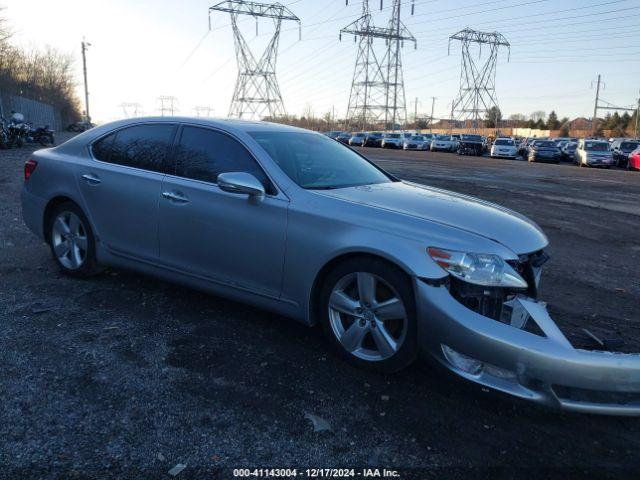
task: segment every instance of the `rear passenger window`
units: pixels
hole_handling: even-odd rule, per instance
[[[176,149],[176,175],[182,177],[209,182],[216,183],[219,174],[229,172],[244,172],[252,174],[264,185],[267,192],[273,193],[273,188],[264,172],[244,146],[226,134],[204,128],[185,126],[182,131],[180,142]]]
[[[116,134],[116,131],[104,137],[93,143],[91,148],[93,155],[96,159],[104,162],[108,162],[111,150],[111,147]]]
[[[133,167],[156,172],[166,172],[167,153],[175,127],[173,124],[145,124],[130,127],[118,131],[113,142],[109,162],[120,165]]]

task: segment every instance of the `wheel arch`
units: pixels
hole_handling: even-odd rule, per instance
[[[398,260],[377,252],[362,250],[340,253],[325,263],[317,273],[314,279],[311,290],[309,294],[309,306],[308,317],[310,326],[318,323],[319,305],[320,294],[324,280],[335,267],[344,262],[356,258],[364,258],[380,260],[385,262],[403,272],[409,279],[414,275],[408,267]]]
[[[60,205],[67,202],[75,204],[79,208],[84,212],[82,208],[79,203],[72,198],[68,196],[64,195],[57,195],[50,199],[46,205],[44,211],[42,221],[42,229],[44,238],[47,243],[50,243],[50,238],[49,225],[50,217],[54,210]]]

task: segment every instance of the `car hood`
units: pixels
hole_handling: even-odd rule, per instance
[[[324,195],[339,199],[406,215],[447,226],[482,236],[488,239],[498,242],[517,254],[530,253],[544,248],[548,243],[546,236],[536,224],[522,215],[503,207],[472,197],[422,185],[406,182],[393,182],[391,183],[344,188],[322,191]]]

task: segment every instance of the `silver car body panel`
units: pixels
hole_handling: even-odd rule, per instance
[[[548,315],[542,303],[519,297],[517,307],[529,313],[548,336],[541,337],[475,313],[457,301],[444,285],[449,275],[427,255],[427,247],[491,254],[515,261],[522,255],[545,249],[549,240],[535,223],[508,209],[466,196],[408,182],[402,182],[328,190],[305,190],[296,185],[248,133],[260,130],[306,132],[298,128],[255,122],[168,117],[123,120],[86,131],[58,147],[38,151],[32,156],[39,164],[22,191],[23,218],[28,227],[43,239],[46,207],[61,197],[74,201],[86,214],[96,238],[96,253],[99,263],[135,270],[265,308],[308,324],[315,323],[313,296],[323,269],[347,255],[368,254],[382,257],[402,268],[413,280],[418,312],[420,350],[464,378],[523,398],[558,407],[601,413],[640,414],[640,405],[574,401],[557,393],[554,386],[609,392],[640,392],[640,356],[573,350]],[[249,149],[278,189],[260,201],[223,191],[213,184],[99,162],[92,157],[88,145],[113,129],[148,121],[201,125],[226,132]],[[491,368],[477,377],[456,369],[443,355],[442,344],[516,376],[516,381],[490,375]],[[177,202],[162,195],[164,191],[181,193],[189,202]]]

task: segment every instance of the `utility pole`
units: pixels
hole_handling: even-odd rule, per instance
[[[414,111],[414,123],[416,123],[416,127],[417,127],[418,113],[418,97],[415,98]]]
[[[83,39],[81,43],[81,47],[83,67],[84,86],[85,100],[85,120],[88,124],[91,120],[89,109],[89,97],[87,76],[86,55],[86,50],[91,44],[87,42]]]
[[[639,138],[638,134],[639,130],[640,110],[640,98],[639,96],[636,111],[635,133],[634,135],[637,140]]]
[[[431,113],[430,117],[429,126],[430,133],[432,133],[433,118],[434,114],[434,109],[436,97],[431,97],[432,99]]]
[[[598,76],[596,89],[596,93],[594,111],[592,122],[592,136],[595,137],[597,126],[597,114],[599,102],[599,97],[601,81],[601,75],[599,74]]]

